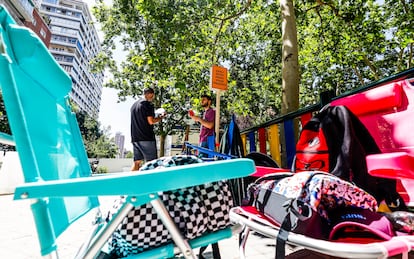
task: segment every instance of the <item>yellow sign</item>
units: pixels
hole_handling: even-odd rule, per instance
[[[214,65],[211,67],[210,74],[210,85],[211,89],[225,90],[229,89],[228,88],[227,69],[224,67]]]

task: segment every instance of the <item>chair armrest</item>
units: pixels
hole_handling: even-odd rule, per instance
[[[372,175],[385,178],[406,179],[414,179],[414,157],[409,154],[405,152],[395,152],[393,153],[388,153],[368,155],[366,158],[367,164],[368,173]]]
[[[256,177],[258,178],[266,175],[272,173],[284,173],[291,172],[291,170],[289,169],[282,168],[278,168],[262,166],[256,166],[256,172],[250,176]]]
[[[107,195],[134,195],[139,196],[146,195],[163,191],[172,190],[220,180],[236,178],[247,176],[255,171],[255,167],[253,161],[249,159],[241,158],[239,159],[225,160],[206,163],[193,164],[145,171],[127,172],[101,176],[96,176],[38,182],[27,183],[17,187],[14,195],[14,199],[26,199],[50,197],[100,196]]]

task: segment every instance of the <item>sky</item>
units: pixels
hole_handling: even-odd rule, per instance
[[[125,136],[125,148],[131,151],[132,149],[130,134],[130,108],[135,100],[131,97],[127,98],[127,100],[122,102],[118,102],[117,90],[115,89],[104,87],[102,90],[101,103],[100,108],[99,119],[98,119],[101,124],[101,128],[110,126],[110,133],[113,138],[118,131]],[[117,51],[114,56],[115,60],[120,61],[123,59],[122,51]],[[95,4],[95,0],[82,0],[87,3],[90,9]],[[99,27],[95,27],[100,35],[102,41],[102,34]],[[104,1],[108,2],[111,0],[106,0]]]
[[[132,150],[131,140],[130,135],[130,108],[134,101],[132,98],[127,99],[127,101],[118,103],[117,91],[116,89],[108,88],[104,87],[102,91],[101,103],[99,117],[99,122],[101,123],[101,127],[106,127],[110,126],[111,128],[110,132],[112,137],[117,132],[121,132],[125,137],[125,148],[128,150]]]

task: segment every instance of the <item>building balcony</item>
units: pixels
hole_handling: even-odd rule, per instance
[[[30,0],[10,0],[11,3],[14,7],[24,19],[24,20],[28,21],[32,21],[33,19],[33,15],[34,5],[32,1]]]

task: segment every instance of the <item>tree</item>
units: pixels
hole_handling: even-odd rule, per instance
[[[11,130],[9,124],[7,115],[3,99],[1,89],[0,92],[0,132],[11,135]],[[14,148],[16,147],[5,144],[0,143],[0,150],[13,151],[16,149]]]
[[[278,3],[272,3],[268,4],[264,1],[253,1],[249,9],[237,21],[232,24],[223,40],[225,44],[223,48],[222,55],[228,62],[230,67],[229,90],[224,94],[223,108],[227,111],[226,115],[234,114],[239,115],[240,119],[245,121],[245,127],[266,121],[272,118],[280,112],[281,94],[281,51],[280,9]]]
[[[282,67],[282,115],[299,109],[299,104],[298,100],[299,96],[299,80],[300,82],[299,73],[298,50],[296,23],[295,13],[292,0],[280,0],[282,23],[282,61],[281,59]]]
[[[11,134],[11,132],[10,128],[6,111],[3,99],[2,93],[0,90],[0,132],[6,133],[7,134]]]
[[[295,13],[293,5],[293,0],[280,0],[282,24],[282,57],[281,61],[282,65],[282,94],[281,111],[283,115],[299,109],[299,83],[300,81],[298,55],[298,45]],[[286,144],[284,126],[281,129],[281,139],[282,149],[286,150]],[[295,136],[299,136],[299,122],[296,120],[293,124]],[[286,152],[282,152],[284,157],[282,161],[287,161]],[[287,164],[282,165],[287,167]]]
[[[93,10],[105,33],[103,51],[94,64],[97,69],[108,69],[115,77],[105,85],[119,90],[119,98],[139,95],[144,87],[155,84],[159,91],[156,105],[163,106],[171,116],[156,129],[161,136],[172,133],[175,126],[182,123],[186,115],[185,104],[196,105],[200,92],[208,90],[209,68],[214,63],[225,65],[230,68],[229,90],[223,94],[221,117],[226,117],[234,113],[243,117],[246,126],[258,124],[275,116],[318,102],[319,94],[327,90],[333,90],[339,94],[359,86],[390,75],[412,66],[413,38],[412,0],[398,1],[352,0],[312,1],[299,0],[267,1],[191,1],[119,1],[108,7],[101,0]],[[128,52],[126,60],[118,66],[112,59],[115,40],[119,40]]]
[[[411,67],[410,48],[413,42],[413,32],[412,19],[407,19],[406,13],[413,13],[413,8],[408,1],[386,1],[382,4],[378,1],[319,1],[297,1],[297,18],[300,51],[301,77],[302,77],[300,98],[302,106],[311,103],[315,103],[320,92],[329,89],[334,90],[338,95],[354,88],[396,73]],[[401,64],[408,64],[408,66],[401,66]]]
[[[102,131],[98,122],[84,112],[80,111],[76,112],[76,116],[82,136],[88,157],[91,158],[115,158],[119,151],[113,139],[109,137],[110,127],[104,128]]]
[[[92,118],[84,112],[79,111],[78,107],[71,103],[72,109],[75,113],[77,119],[84,143],[87,154],[89,158],[113,158],[118,153],[118,149],[114,143],[113,139],[110,138],[109,135],[110,128],[109,127],[105,129],[101,130],[100,125],[96,120]],[[0,131],[7,134],[11,134],[11,132],[5,108],[2,96],[0,90]],[[7,145],[0,144],[3,151],[4,150],[14,150],[14,147]]]
[[[99,1],[93,11],[103,30],[105,37],[103,44],[103,51],[96,59],[94,65],[97,70],[108,69],[114,77],[104,86],[118,89],[120,101],[126,96],[136,96],[141,94],[143,89],[148,86],[154,86],[157,90],[155,102],[156,107],[162,106],[167,112],[167,118],[155,126],[156,134],[161,136],[161,155],[163,155],[164,137],[174,132],[178,125],[184,128],[184,119],[187,115],[186,105],[197,104],[197,100],[203,92],[208,91],[209,71],[212,63],[219,63],[223,61],[219,52],[221,45],[221,33],[225,32],[232,18],[237,16],[245,10],[246,6],[230,1],[217,2],[213,1],[123,1],[117,0],[107,7],[103,1]],[[125,60],[118,66],[112,58],[117,38],[128,52]]]

